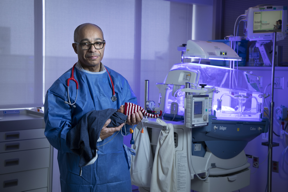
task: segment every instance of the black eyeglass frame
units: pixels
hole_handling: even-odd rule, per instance
[[[89,46],[87,49],[83,49],[81,45],[81,43],[84,43],[82,42],[78,43],[80,42],[73,42],[76,44],[80,45],[83,50],[87,50],[91,49],[92,44],[93,45],[95,49],[99,50],[103,49],[106,43],[106,42],[104,39],[103,41],[99,42],[101,41],[97,41],[93,43],[90,43],[89,41],[88,45],[89,43],[88,47]],[[96,48],[96,43],[103,43],[103,44],[102,48]]]

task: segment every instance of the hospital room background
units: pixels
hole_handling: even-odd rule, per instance
[[[0,124],[6,114],[15,115],[24,108],[29,108],[42,107],[45,93],[55,80],[71,67],[78,59],[72,48],[73,36],[74,29],[81,23],[94,23],[100,26],[104,32],[106,45],[103,64],[120,73],[126,78],[138,99],[138,103],[144,107],[145,85],[145,80],[149,80],[149,99],[158,102],[159,92],[156,83],[162,83],[172,66],[181,62],[181,52],[176,49],[189,40],[222,40],[226,37],[232,35],[235,21],[238,16],[245,13],[248,8],[261,4],[288,6],[288,0],[164,0],[25,0],[0,0],[0,83],[1,87],[0,96]],[[264,192],[267,186],[268,147],[261,144],[268,140],[268,135],[263,133],[247,144],[245,151],[251,172],[250,183],[247,187],[240,189],[241,192]],[[288,144],[282,136],[278,137],[281,131],[281,121],[274,119],[274,142],[279,143],[279,147],[273,147],[273,158],[278,169],[272,172],[272,191],[283,192],[288,192],[288,156],[286,152]],[[274,90],[275,109],[283,106],[288,108],[288,38],[277,42],[279,56],[275,66],[275,77],[281,80],[281,87]],[[238,66],[239,70],[246,71],[257,76],[261,76],[261,88],[267,87],[266,93],[271,95],[271,66],[256,66],[248,62],[250,43],[246,47],[246,61]],[[45,187],[54,192],[60,191],[59,172],[55,148],[49,166],[53,172],[48,177],[52,178]],[[6,192],[6,188],[1,188],[6,176],[12,173],[20,174],[21,170],[16,169],[10,172],[1,171],[1,163],[0,168],[0,191]],[[0,159],[5,159],[7,153],[0,148]],[[243,35],[243,22],[239,27],[239,35]],[[4,135],[3,129],[5,124],[1,123],[0,128],[0,134]],[[127,136],[124,141],[128,146],[131,136]],[[258,168],[252,165],[256,159],[252,157],[257,157]],[[133,190],[137,192],[137,187],[133,186]]]

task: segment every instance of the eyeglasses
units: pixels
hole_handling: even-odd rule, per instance
[[[95,49],[99,50],[103,48],[106,42],[105,41],[105,40],[101,41],[96,41],[95,43],[85,42],[79,42],[81,43],[75,42],[75,43],[80,45],[80,46],[83,50],[87,50],[91,48],[91,45],[93,45]]]

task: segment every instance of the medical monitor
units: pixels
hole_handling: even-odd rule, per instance
[[[285,6],[259,6],[257,7],[251,7],[246,11],[247,19],[247,25],[246,27],[247,37],[250,41],[263,40],[272,40],[273,38],[273,33],[277,31],[277,41],[282,40],[285,38],[287,31],[287,7]]]

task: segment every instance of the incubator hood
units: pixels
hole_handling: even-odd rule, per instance
[[[207,115],[214,115],[219,119],[230,119],[242,121],[250,120],[253,121],[260,121],[263,108],[264,96],[261,86],[260,78],[245,71],[233,70],[234,69],[191,63],[182,63],[178,64],[175,64],[171,69],[163,83],[156,84],[160,91],[159,102],[159,107],[164,113],[163,118],[169,120],[184,120],[185,112],[185,92],[190,92],[194,98],[206,95],[209,96],[204,100],[207,100]],[[189,82],[191,88],[185,88],[185,82]]]

